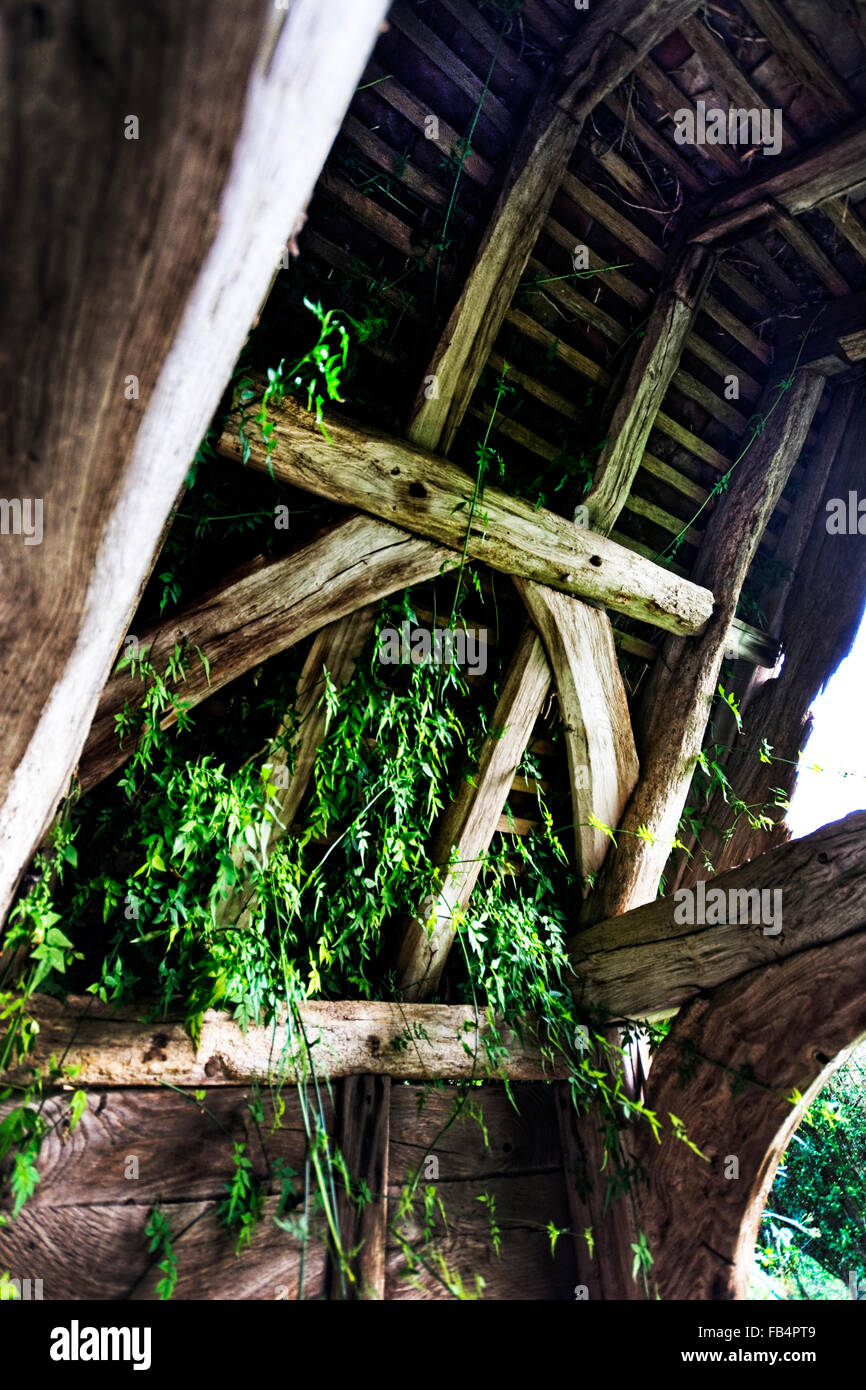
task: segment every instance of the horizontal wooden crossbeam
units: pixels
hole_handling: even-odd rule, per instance
[[[644,1017],[668,1014],[705,991],[750,970],[866,928],[863,887],[866,882],[866,812],[857,812],[804,838],[791,841],[692,888],[657,900],[575,934],[570,944],[570,959],[580,983],[576,990],[577,998],[612,1017]],[[740,896],[758,892],[763,922],[732,920],[731,903],[742,913],[754,913],[756,900]],[[726,902],[720,921],[715,916],[719,900],[708,895],[720,889]]]
[[[78,1067],[75,1084],[92,1087],[167,1084],[183,1087],[214,1087],[280,1079],[292,1083],[311,1078],[311,1065],[319,1078],[374,1074],[410,1080],[483,1078],[489,1070],[484,1044],[495,1032],[484,1015],[476,1016],[473,1007],[365,1002],[309,1002],[299,1010],[307,1042],[301,1046],[285,1026],[251,1026],[244,1033],[230,1015],[208,1010],[203,1019],[199,1045],[196,1049],[179,1016],[149,1024],[139,1021],[147,1005],[114,1010],[96,999],[70,996],[65,1003],[44,995],[31,1003],[41,1031],[27,1064],[46,1065],[53,1054],[65,1057],[65,1064]],[[498,1074],[514,1080],[552,1079],[566,1072],[544,1060],[529,1020],[520,1037],[498,1022],[505,1049],[496,1051]]]
[[[270,456],[261,440],[250,439],[249,463],[283,481],[345,505],[354,506],[509,574],[533,580],[683,636],[701,633],[713,610],[713,594],[601,535],[582,529],[554,513],[487,485],[476,498],[474,480],[456,465],[428,451],[343,419],[328,419],[326,438],[313,416],[288,399],[273,411],[275,426]],[[223,456],[240,462],[242,451],[236,423],[229,421],[218,447]]]
[[[349,515],[330,531],[290,555],[267,562],[260,557],[236,570],[182,614],[136,634],[139,651],[162,677],[177,646],[187,660],[183,678],[172,685],[178,704],[192,708],[237,677],[341,617],[394,592],[431,579],[458,562],[455,554],[365,516]],[[133,731],[120,743],[116,721],[127,706],[131,713],[140,707],[148,684],[139,673],[126,667],[114,673],[103,690],[78,769],[78,782],[86,791],[130,757],[138,742]],[[177,707],[171,706],[160,716],[163,730],[177,721]]]

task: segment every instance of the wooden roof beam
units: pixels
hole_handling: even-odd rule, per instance
[[[49,996],[34,996],[28,1007],[40,1026],[34,1051],[27,1056],[27,1065],[47,1065],[52,1053],[79,1069],[75,1083],[90,1087],[171,1085],[208,1088],[271,1082],[302,1083],[310,1078],[311,1059],[319,1077],[384,1076],[408,1080],[485,1078],[486,1074],[485,1038],[495,1043],[499,1075],[515,1080],[544,1080],[566,1075],[565,1064],[554,1065],[541,1048],[530,1018],[518,1037],[501,1019],[491,1022],[468,1005],[453,1006],[381,1002],[307,1002],[298,1010],[309,1042],[309,1054],[293,1052],[289,1033],[285,1025],[251,1025],[244,1032],[230,1015],[209,1010],[203,1014],[199,1047],[194,1046],[181,1015],[173,1014],[156,1024],[139,1021],[149,1011],[146,1003],[118,1008],[93,998],[69,996],[64,1003]],[[153,1047],[155,1033],[159,1033],[159,1046]]]
[[[766,419],[763,431],[754,437],[712,513],[694,571],[695,578],[712,585],[716,600],[713,617],[701,638],[689,643],[666,641],[661,658],[654,663],[643,702],[644,726],[637,742],[642,774],[625,814],[616,852],[609,855],[584,914],[587,921],[616,916],[653,898],[673,843],[703,737],[742,586],[757,547],[801,451],[825,384],[823,376],[802,370],[787,390],[768,389],[757,411]]]
[[[503,572],[536,581],[671,631],[690,634],[701,631],[712,609],[713,594],[595,533],[578,527],[553,513],[488,485],[477,496],[473,479],[456,465],[428,451],[341,418],[328,418],[326,438],[311,415],[289,398],[270,412],[275,425],[270,456],[259,438],[251,438],[249,462],[280,480],[344,505],[357,507],[446,547]],[[235,422],[229,422],[218,445],[222,456],[238,461],[244,456]]]
[[[433,578],[459,563],[459,555],[365,516],[349,516],[328,532],[289,555],[265,564],[260,557],[235,571],[184,612],[138,634],[139,650],[162,676],[177,645],[189,657],[187,670],[175,688],[182,705],[193,707],[242,674],[336,620],[394,592]],[[127,708],[140,708],[146,687],[139,674],[126,668],[115,672],[104,687],[78,768],[79,783],[86,791],[130,757],[138,742],[131,732],[120,746],[115,719]],[[166,729],[176,722],[177,710],[170,706],[159,723]]]
[[[415,443],[448,452],[568,165],[588,111],[604,98],[665,35],[697,8],[698,0],[618,0],[618,4],[588,10],[584,29],[539,93],[515,153],[476,259],[428,367],[411,415],[406,433]],[[433,396],[425,387],[430,377],[436,378],[438,390]]]
[[[621,395],[613,413],[606,442],[599,458],[591,491],[585,500],[591,528],[605,535],[610,534],[628,497],[665,394],[678,369],[686,341],[691,331],[714,268],[714,258],[702,249],[692,247],[675,266],[668,284],[662,289],[644,334],[640,341]]]
[[[704,203],[707,216],[691,234],[691,241],[708,245],[739,230],[758,218],[771,215],[777,205],[794,217],[830,199],[846,196],[866,186],[866,122],[861,121],[804,153],[777,165],[762,178],[753,180],[725,196]]]
[[[417,917],[402,921],[396,963],[397,983],[405,1000],[422,1001],[435,992],[454,939],[455,921],[467,906],[512,787],[515,773],[528,745],[551,684],[551,673],[540,638],[528,626],[518,641],[516,653],[507,672],[472,782],[462,779],[458,791],[442,820],[430,850],[430,862],[440,870],[436,888],[420,907]]]
[[[866,356],[866,290],[838,298],[834,303],[821,306],[808,302],[791,311],[793,319],[779,336],[776,348],[777,363],[783,368],[797,357],[802,365],[836,374],[849,370]]]

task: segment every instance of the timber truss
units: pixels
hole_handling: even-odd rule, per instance
[[[723,889],[788,883],[792,904],[779,939],[730,927],[683,929],[675,921],[671,899],[653,900],[680,822],[726,654],[769,677],[780,652],[784,593],[766,634],[735,617],[744,582],[773,515],[784,517],[774,549],[794,571],[817,542],[811,527],[828,478],[846,479],[856,464],[851,440],[862,434],[863,306],[798,219],[819,207],[862,254],[866,229],[844,202],[866,184],[866,129],[822,58],[771,0],[745,4],[849,122],[816,149],[789,134],[781,160],[747,181],[727,149],[709,150],[727,179],[709,190],[685,161],[680,172],[694,203],[664,254],[569,169],[589,116],[603,102],[616,111],[623,84],[637,73],[663,104],[685,99],[649,54],[677,29],[738,102],[763,104],[717,37],[695,17],[698,0],[623,0],[596,7],[539,87],[472,264],[421,380],[403,438],[339,416],[327,419],[327,435],[292,401],[276,407],[270,445],[252,440],[248,464],[345,509],[331,529],[292,554],[238,569],[188,610],[138,635],[141,647],[160,670],[177,643],[200,650],[208,663],[186,675],[182,700],[194,705],[267,658],[313,635],[298,687],[299,727],[290,745],[270,757],[286,765],[277,811],[283,828],[295,824],[326,724],[319,696],[324,669],[339,687],[349,682],[382,598],[459,566],[461,554],[512,578],[526,616],[472,783],[461,783],[430,844],[430,859],[440,870],[436,892],[402,928],[396,962],[403,1006],[310,1005],[311,1016],[345,1075],[413,1075],[386,1047],[414,1008],[437,1047],[424,1052],[418,1075],[462,1075],[466,1053],[454,1043],[467,1012],[431,1005],[454,938],[454,918],[465,910],[545,700],[556,688],[571,774],[576,863],[588,887],[571,953],[577,997],[617,1022],[683,1010],[645,1085],[651,1105],[678,1114],[711,1162],[702,1166],[673,1141],[642,1155],[650,1175],[643,1225],[661,1252],[654,1271],[663,1296],[726,1297],[740,1293],[764,1197],[786,1138],[838,1053],[866,1029],[866,917],[862,909],[865,819],[857,816],[718,876]],[[650,318],[620,376],[582,525],[488,485],[473,509],[473,480],[449,456],[504,325],[537,335],[515,297],[543,233],[566,245],[551,206],[562,188],[653,264],[659,278]],[[782,234],[835,297],[804,354],[799,336],[776,347],[792,378],[780,393],[765,342],[712,296],[720,281],[762,301],[727,260],[731,248],[771,227]],[[640,469],[667,478],[674,470],[646,450],[653,430],[689,440],[727,478],[704,527],[692,573],[660,565],[618,529]],[[225,1022],[209,1017],[200,1054],[175,1028],[163,1060],[132,1070],[119,1059],[145,1055],[138,1024],[92,1017],[81,1025],[83,1081],[124,1084],[159,1074],[185,1085],[254,1078],[267,1070],[265,1039],[253,1034],[243,1047]],[[686,348],[719,367],[720,354],[696,332],[702,312],[744,344],[765,369],[763,382],[743,371],[744,392],[765,424],[761,431],[682,368]],[[137,694],[137,681],[121,670],[105,683],[77,766],[85,790],[115,770],[132,751],[118,746],[114,718]],[[697,439],[662,408],[672,385],[699,400],[740,439],[730,458]],[[20,830],[21,808],[37,774],[24,755],[16,775],[8,891],[63,789],[63,758],[29,837]],[[635,1297],[624,1263],[629,1243],[624,1233],[585,1268],[585,1282],[604,1297]],[[651,664],[644,727],[633,730],[616,648],[636,651]],[[814,493],[807,516],[782,501],[819,410],[828,422],[805,476]],[[726,1093],[721,1066],[750,1067],[765,1089],[738,1100]],[[592,1166],[594,1139],[562,1117],[574,1171]],[[618,330],[601,310],[566,287],[572,309],[612,337]],[[546,1074],[525,1038],[509,1064],[514,1077]],[[598,1198],[574,1191],[575,1230],[600,1220]],[[221,909],[224,922],[241,922],[253,903],[243,883]],[[612,614],[661,631],[660,646],[615,629]],[[42,1036],[48,1050],[75,1010],[46,1012]],[[222,459],[241,461],[237,422],[231,421],[218,444]],[[725,1186],[721,1171],[727,1149],[739,1153],[745,1181]],[[697,1061],[683,1090],[676,1061],[687,1044]],[[367,49],[384,7],[364,0]],[[642,198],[641,179],[608,159],[608,168]],[[461,3],[452,8],[485,39],[486,21]],[[130,576],[120,607],[130,613],[141,577]],[[705,1213],[702,1241],[682,1225],[697,1210]],[[651,148],[660,136],[637,118],[639,137]],[[394,21],[408,32],[417,21],[400,5]],[[328,255],[328,244],[312,224],[309,245]],[[797,1107],[777,1099],[796,1087],[806,1099]],[[794,1023],[801,1046],[777,1048]],[[115,652],[122,632],[120,609],[110,623]],[[326,172],[322,189],[340,195],[339,180]],[[112,501],[95,501],[107,531]],[[620,831],[615,852],[598,822]],[[347,58],[343,96],[358,78]]]

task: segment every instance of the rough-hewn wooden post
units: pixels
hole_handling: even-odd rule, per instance
[[[105,0],[60,0],[49,7],[7,5],[3,11],[4,126],[0,148],[0,337],[0,395],[7,406],[0,459],[0,496],[22,510],[17,533],[0,535],[0,918],[4,916],[22,870],[65,791],[100,694],[150,566],[167,516],[280,258],[306,204],[387,8],[386,0],[359,0],[341,9],[340,24],[319,0],[294,0],[287,10],[252,0],[226,6],[199,0],[118,6]]]

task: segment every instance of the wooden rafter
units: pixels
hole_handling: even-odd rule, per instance
[[[587,112],[622,80],[636,63],[685,17],[697,8],[697,0],[619,0],[615,13],[590,10],[586,26],[563,59],[560,68],[544,86],[529,117],[474,264],[425,375],[406,433],[414,442],[447,453],[493,345],[576,144]],[[432,396],[425,384],[435,376],[439,390]],[[610,44],[612,30],[623,42]]]
[[[188,659],[185,678],[174,687],[178,700],[191,708],[248,670],[333,621],[407,586],[427,580],[458,563],[457,555],[367,517],[351,516],[328,533],[282,559],[264,563],[260,559],[240,568],[183,613],[137,635],[140,656],[146,656],[161,676],[178,644]],[[104,688],[78,769],[79,784],[86,790],[127,760],[137,744],[134,735],[119,743],[115,717],[141,706],[145,687],[139,675],[127,669],[115,673]],[[176,722],[177,711],[170,707],[159,721],[164,729]]]
[[[430,861],[441,873],[434,893],[421,905],[417,917],[400,924],[400,938],[396,964],[397,982],[404,998],[414,1001],[426,999],[435,991],[454,938],[456,919],[466,908],[513,783],[515,773],[527,747],[551,683],[551,674],[540,639],[529,629],[520,638],[481,751],[478,768],[471,782],[463,781],[436,834],[430,852]]]
[[[589,514],[589,525],[594,530],[609,536],[629,495],[664,396],[679,367],[684,346],[691,330],[714,266],[713,259],[693,250],[674,268],[669,285],[662,289],[645,333],[641,340],[609,427],[609,435],[600,455],[592,488],[585,501]]]
[[[617,826],[638,777],[638,763],[625,691],[619,669],[610,621],[604,613],[530,581],[514,581],[544,643],[555,679],[569,769],[577,869],[587,885],[600,869],[611,844],[605,832],[590,823],[591,814],[607,826]]]

